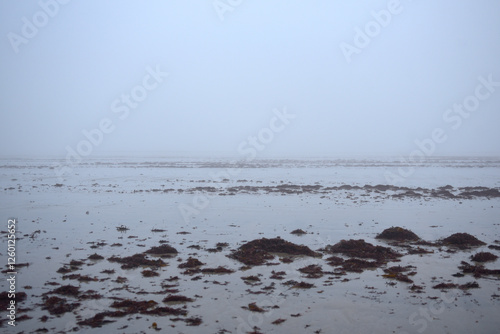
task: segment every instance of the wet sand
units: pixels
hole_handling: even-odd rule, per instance
[[[2,211],[5,217],[18,217],[17,284],[20,299],[15,330],[3,322],[2,329],[9,332],[140,333],[162,332],[185,333],[290,333],[407,332],[491,333],[500,324],[496,316],[500,303],[499,263],[500,234],[498,182],[470,184],[459,178],[456,183],[403,186],[384,185],[366,177],[357,184],[341,184],[323,177],[304,177],[300,180],[266,179],[254,168],[240,178],[207,187],[201,185],[213,179],[196,168],[176,172],[184,178],[159,180],[150,168],[124,167],[128,175],[109,173],[95,166],[79,168],[76,176],[62,181],[56,180],[49,168],[2,168]],[[209,204],[185,221],[178,210],[179,204],[193,204],[193,197],[207,195]]]

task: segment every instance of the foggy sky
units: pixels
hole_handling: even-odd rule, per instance
[[[500,155],[500,82],[500,44],[500,2],[495,0],[471,1],[460,0],[434,1],[334,1],[262,0],[78,1],[0,1],[0,114],[0,156],[66,156],[69,148],[77,152],[79,143],[86,140],[91,146],[80,144],[80,149],[92,156],[111,154],[221,154],[250,156],[250,151],[265,156],[409,155],[416,149],[429,150],[428,155]],[[275,115],[286,110],[293,118],[283,120]],[[94,133],[94,143],[83,134]],[[139,100],[130,99],[132,91]]]

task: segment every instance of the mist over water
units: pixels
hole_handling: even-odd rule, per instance
[[[8,2],[0,4],[0,29],[4,37],[0,46],[1,92],[0,156],[64,157],[77,154],[81,157],[137,155],[141,156],[218,155],[237,156],[253,147],[260,157],[290,157],[395,156],[420,158],[412,152],[419,150],[426,156],[499,156],[499,117],[500,95],[499,42],[495,32],[500,30],[496,14],[500,8],[496,2],[443,1],[438,3],[403,1],[376,1],[368,4],[336,2],[317,4],[283,1],[211,1],[195,5],[186,1],[155,1],[144,4],[133,1],[77,1],[45,0],[36,2]]]
[[[8,279],[0,283],[0,330],[33,333],[141,333],[155,331],[178,333],[492,333],[499,328],[500,184],[500,38],[500,2],[386,0],[311,2],[284,0],[137,1],[127,0],[96,1],[40,0],[0,2],[0,214],[0,234],[8,240],[0,255]]]

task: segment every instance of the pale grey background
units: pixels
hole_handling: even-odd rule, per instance
[[[121,154],[223,154],[236,155],[238,144],[268,125],[273,109],[285,107],[298,117],[266,147],[263,156],[409,155],[415,148],[414,140],[428,138],[435,127],[444,128],[449,139],[436,147],[435,155],[500,155],[500,89],[487,100],[455,131],[442,118],[444,111],[474,92],[479,77],[491,74],[500,82],[500,2],[495,0],[401,1],[402,11],[348,64],[339,46],[343,42],[352,44],[356,27],[362,27],[374,18],[369,13],[387,8],[387,1],[335,1],[261,0],[243,1],[220,20],[211,0],[133,1],[73,1],[59,7],[57,14],[15,54],[7,36],[10,32],[21,34],[23,16],[29,19],[42,8],[38,1],[0,1],[0,116],[0,156],[24,155],[65,157],[67,146],[75,147],[83,138],[82,130],[95,128],[103,117],[112,119],[117,128],[93,149],[92,155]],[[141,82],[147,66],[157,66],[171,75],[123,122],[109,109],[112,102]]]

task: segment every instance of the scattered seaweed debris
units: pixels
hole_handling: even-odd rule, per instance
[[[285,319],[280,318],[272,322],[273,325],[278,325],[286,321],[286,319]]]
[[[121,284],[125,283],[129,280],[125,277],[119,276],[114,280],[111,282],[117,282],[115,283]]]
[[[292,288],[297,289],[309,289],[314,287],[314,284],[309,283],[305,282],[300,282],[293,285]]]
[[[78,296],[80,292],[79,290],[80,288],[76,286],[68,285],[64,285],[66,286],[61,286],[50,292],[48,293],[51,294],[57,294],[67,296],[74,296],[74,297]]]
[[[499,258],[498,257],[498,256],[489,252],[480,252],[476,254],[472,256],[471,255],[471,260],[477,262],[483,262],[494,261]]]
[[[436,285],[431,288],[436,289],[444,290],[457,288],[463,290],[475,289],[480,287],[478,283],[476,282],[469,282],[464,284],[460,285],[453,283],[441,283]]]
[[[9,299],[9,293],[5,291],[0,293],[0,307],[3,311],[5,309],[9,306],[11,299],[10,297]],[[23,301],[27,298],[27,294],[24,292],[16,292],[15,297],[16,304],[17,303]]]
[[[467,191],[463,191],[458,195],[462,197],[470,199],[476,197],[482,197],[493,198],[500,197],[500,192],[499,190],[494,188],[474,187],[466,187],[464,188],[460,188],[461,190],[465,190]]]
[[[100,242],[90,242],[87,244],[91,244],[93,245],[89,247],[92,249],[94,249],[102,247],[107,245],[107,243],[102,241]]]
[[[121,258],[116,256],[113,256],[107,259],[111,262],[116,262],[122,264],[121,269],[132,269],[136,268],[140,266],[155,267],[163,267],[167,264],[160,259],[152,260],[146,259],[146,255],[142,253],[138,253],[131,256]]]
[[[285,271],[281,271],[277,272],[273,270],[271,273],[273,274],[270,276],[270,280],[271,279],[281,280],[285,278],[286,273]]]
[[[107,269],[103,270],[99,273],[108,274],[114,274],[115,272],[115,270],[113,269]]]
[[[274,255],[270,253],[282,253],[290,255],[302,255],[316,257],[321,257],[321,254],[313,251],[308,246],[298,245],[278,237],[270,239],[266,238],[256,239],[240,246],[237,250],[232,252],[228,257],[239,261],[247,265],[262,265],[268,260],[274,259]]]
[[[470,282],[460,285],[459,288],[463,290],[473,289],[480,288],[479,284],[478,283],[474,281],[475,282]]]
[[[379,267],[382,263],[375,261],[368,261],[360,259],[354,258],[353,258],[345,260],[342,264],[341,267],[344,271],[351,272],[361,273],[366,269],[373,269]]]
[[[185,271],[181,272],[181,274],[186,275],[192,276],[201,272],[201,269],[197,268],[187,268]]]
[[[452,283],[441,283],[432,287],[433,289],[437,289],[444,290],[458,288],[458,284]]]
[[[474,277],[479,278],[483,276],[484,275],[500,275],[500,269],[487,269],[482,265],[472,265],[462,260],[461,264],[462,265],[457,268],[461,269],[464,274],[469,273],[473,274]]]
[[[163,299],[163,302],[168,303],[176,302],[182,303],[187,302],[191,302],[195,301],[191,298],[185,296],[179,295],[169,295]]]
[[[121,226],[116,227],[117,231],[122,232],[124,232],[130,229],[124,225],[119,225]]]
[[[70,261],[69,265],[72,267],[79,267],[83,265],[85,263],[82,261],[74,260],[74,259]]]
[[[256,285],[258,281],[259,282],[261,281],[259,277],[254,275],[250,276],[245,276],[240,278],[247,284],[252,285]]]
[[[314,265],[309,265],[305,267],[301,268],[298,269],[298,271],[302,273],[307,274],[306,278],[318,279],[316,278],[321,278],[323,275],[322,267],[320,265],[316,265],[312,264]]]
[[[470,247],[473,246],[481,246],[486,244],[475,237],[467,233],[455,233],[448,237],[442,240],[441,239],[441,244],[444,245],[453,246],[457,247],[461,249],[465,249]]]
[[[102,299],[103,297],[102,295],[93,290],[88,290],[86,291],[78,297],[80,301],[81,300],[95,300]]]
[[[144,301],[137,301],[126,299],[128,300],[117,301],[113,302],[110,306],[113,308],[123,309],[125,313],[126,312],[130,314],[135,313],[140,313],[145,311],[157,305],[157,302],[153,301],[154,300]]]
[[[424,248],[420,247],[413,247],[409,245],[405,245],[401,247],[403,247],[408,250],[408,254],[411,255],[415,255],[415,254],[419,255],[424,254],[431,254],[435,252],[432,250],[428,250]]]
[[[166,230],[164,229],[160,229],[154,228],[150,231],[156,233],[166,232]]]
[[[414,284],[409,287],[409,290],[415,293],[423,293],[424,288],[421,286],[419,286]]]
[[[69,264],[65,264],[63,267],[59,268],[56,272],[62,274],[66,274],[81,269],[81,267],[84,263],[83,261],[71,260]]]
[[[415,233],[410,230],[399,227],[391,227],[386,229],[375,237],[377,239],[381,239],[399,241],[415,241],[420,239]]]
[[[63,314],[67,312],[71,312],[82,304],[78,303],[68,303],[66,299],[55,296],[51,296],[53,297],[45,297],[42,309],[46,310],[52,315],[58,315]]]
[[[73,280],[77,280],[80,282],[95,282],[99,280],[97,277],[92,277],[88,275],[72,274],[68,275],[64,275],[62,278],[63,280],[68,279]]]
[[[500,250],[500,246],[494,245],[489,245],[488,247],[489,249]]]
[[[228,274],[233,273],[236,271],[229,269],[225,268],[225,267],[220,266],[216,268],[205,268],[201,270],[202,273],[207,274]]]
[[[274,255],[271,254],[266,251],[260,249],[254,248],[256,249],[240,249],[233,252],[228,257],[239,261],[249,266],[254,265],[262,265],[268,260],[274,259]]]
[[[299,235],[303,235],[308,233],[301,229],[295,229],[297,230],[292,230],[294,231],[290,232],[290,234]]]
[[[243,306],[242,308],[253,312],[257,312],[261,313],[266,312],[264,309],[256,305],[256,302],[255,302],[248,304],[248,306]]]
[[[144,253],[157,255],[170,254],[177,254],[178,252],[174,247],[170,246],[167,244],[161,244],[163,245],[153,247]]]
[[[143,277],[147,277],[145,278],[152,277],[156,277],[160,275],[157,271],[149,270],[143,270],[141,273]]]
[[[334,245],[329,245],[325,247],[324,251],[328,253],[333,254],[339,253],[350,257],[365,258],[370,258],[378,261],[384,263],[390,260],[396,260],[403,255],[395,251],[390,248],[381,246],[375,246],[371,244],[366,242],[362,239],[356,240],[351,239],[349,240],[342,240]]]
[[[104,259],[104,257],[96,253],[92,254],[88,257],[88,259],[93,260],[100,260]]]
[[[214,253],[223,251],[223,249],[229,246],[229,244],[225,242],[218,242],[215,247],[216,248],[208,248],[205,250],[211,253]]]
[[[340,257],[335,256],[331,256],[326,259],[327,263],[332,266],[338,266],[343,264],[344,263],[344,259]]]
[[[142,311],[140,312],[141,314],[154,315],[160,316],[175,315],[181,315],[185,316],[188,312],[186,310],[178,308],[164,307],[157,307],[151,310]]]
[[[280,257],[279,260],[280,262],[285,263],[292,263],[294,261],[293,257],[289,256],[285,256],[287,257]]]
[[[199,317],[183,318],[176,317],[178,318],[171,318],[170,320],[175,322],[178,321],[182,321],[186,323],[186,326],[197,326],[201,325],[202,321],[203,320]]]
[[[105,320],[106,315],[107,316],[112,316],[110,315],[114,312],[102,312],[94,315],[93,317],[77,322],[78,325],[83,326],[88,326],[94,328],[99,328],[108,323],[111,323],[116,321],[110,320]],[[123,316],[127,315],[123,312]]]
[[[410,266],[403,267],[401,266],[394,266],[383,270],[386,273],[382,276],[385,278],[388,278],[397,280],[403,282],[409,283],[413,283],[413,279],[412,281],[408,276],[412,276],[416,274],[414,270],[407,274],[403,274],[405,273],[415,268],[416,267]]]
[[[258,330],[260,330],[260,328],[256,326],[255,326],[253,327],[253,331],[249,332],[245,332],[248,334],[264,334]]]
[[[202,324],[202,319],[199,317],[192,317],[184,319],[184,321],[186,324],[186,326],[198,326]]]

